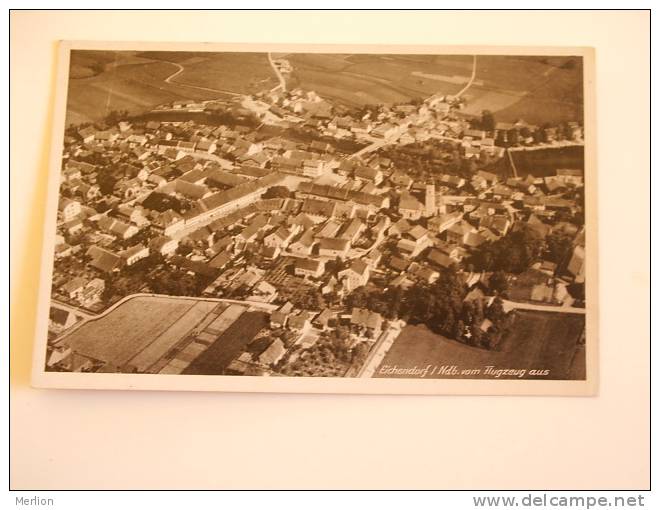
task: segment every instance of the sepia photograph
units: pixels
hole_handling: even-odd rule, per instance
[[[34,370],[36,384],[43,386],[190,389],[186,380],[196,380],[194,389],[227,389],[226,381],[251,381],[258,392],[270,388],[306,391],[305,381],[315,381],[314,391],[417,393],[416,381],[422,393],[593,393],[596,368],[595,240],[593,125],[585,106],[589,98],[593,54],[584,48],[503,48],[313,47],[260,49],[167,44],[61,43],[46,240]]]

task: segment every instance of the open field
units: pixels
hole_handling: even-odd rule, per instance
[[[68,99],[67,124],[101,119],[112,110],[126,109],[132,114],[142,113],[157,105],[179,99],[205,100],[222,97],[222,92],[251,93],[269,89],[278,84],[265,53],[146,52],[84,51],[72,51]],[[287,78],[288,88],[301,87],[348,106],[360,106],[365,104],[406,102],[414,98],[423,98],[433,94],[456,94],[471,75],[472,55],[395,55],[287,54],[287,58],[293,67],[293,73]],[[480,115],[482,109],[489,109],[496,113],[497,120],[512,121],[522,118],[531,123],[554,122],[565,120],[582,120],[582,63],[576,57],[478,56],[475,82],[464,96],[468,101],[466,112]],[[166,81],[179,70],[183,67],[182,71]]]
[[[67,125],[102,119],[112,110],[127,110],[132,114],[140,114],[160,104],[182,99],[204,100],[224,97],[219,93],[194,88],[185,85],[205,87],[239,93],[254,92],[274,86],[276,81],[265,54],[206,53],[200,52],[187,53],[183,52],[85,51],[72,51],[67,106]],[[178,70],[177,63],[185,68],[169,83],[164,81]]]
[[[171,348],[184,338],[216,307],[216,303],[200,301],[195,304],[162,334],[134,357],[130,361],[130,365],[136,368],[140,372],[146,372],[164,356],[166,355]]]
[[[206,351],[202,353],[195,359],[190,364],[182,373],[186,374],[207,375],[221,375],[232,360],[241,353],[257,334],[268,322],[268,315],[263,312],[245,312],[225,330]]]
[[[184,71],[174,79],[175,83],[225,90],[238,93],[253,93],[276,86],[278,82],[270,66],[265,53],[200,53],[193,58],[185,60],[179,60],[178,63],[184,67]],[[162,59],[167,61],[167,56]]]
[[[148,110],[159,104],[187,98],[199,100],[216,98],[218,94],[179,86],[173,83],[166,83],[165,79],[176,71],[176,66],[168,63],[136,57],[133,52],[122,52],[116,60],[109,61],[106,53],[117,54],[117,52],[93,52],[96,56],[95,61],[84,51],[73,51],[71,61],[71,68],[77,78],[69,79],[67,102],[67,125],[102,119],[112,110],[126,110],[133,114],[138,114]]]
[[[416,97],[426,97],[432,94],[456,94],[468,80],[472,69],[472,57],[468,55],[353,55],[296,54],[287,56],[294,69],[290,85],[315,90],[321,95],[350,106],[358,106],[368,103],[383,103],[404,102]],[[498,120],[510,122],[521,118],[531,123],[553,122],[582,119],[582,62],[576,57],[494,56],[478,56],[475,84],[464,94],[468,102],[465,112],[479,115],[484,108],[496,112]]]
[[[120,367],[126,364],[137,354],[166,331],[195,305],[195,299],[174,299],[138,297],[127,301],[104,317],[86,323],[64,340],[75,351],[83,355]]]
[[[454,75],[456,70],[460,77],[470,77],[471,67],[466,71],[459,68],[448,69],[434,65],[434,56],[426,55],[337,55],[315,54],[296,54],[287,56],[294,69],[291,78],[291,86],[299,86],[305,89],[315,90],[321,95],[349,106],[360,106],[365,104],[406,102],[415,97],[426,97],[435,93],[454,94],[463,86],[459,83],[441,82],[436,80],[413,75],[413,72]],[[471,64],[471,56],[460,57]]]
[[[509,151],[514,161],[519,177],[525,177],[530,174],[535,177],[541,177],[552,176],[556,174],[556,170],[564,168],[573,169],[580,169],[584,170],[584,146],[574,146],[550,148],[546,149],[530,150],[521,150]],[[508,157],[504,157],[498,163],[498,168],[500,175],[508,177],[513,175],[509,159]]]
[[[188,373],[200,373],[205,370],[223,370],[225,365],[229,363],[267,322],[265,312],[245,312],[248,307],[235,304],[228,304],[191,298],[133,297],[99,319],[91,320],[61,340],[79,354],[107,363],[110,368],[126,372],[151,373],[180,373],[198,357],[202,358]],[[208,347],[212,347],[208,355],[202,356]]]
[[[433,333],[424,325],[407,326],[396,340],[380,366],[375,373],[374,377],[385,377],[378,374],[381,367],[396,366],[403,368],[424,367],[428,365],[447,366],[456,365],[459,371],[467,369],[483,369],[487,366],[493,366],[498,369],[550,370],[546,379],[566,379],[570,377],[581,379],[585,377],[584,356],[579,356],[579,351],[583,347],[576,345],[584,328],[584,317],[580,315],[547,313],[531,311],[518,311],[510,333],[503,338],[500,351],[490,351],[466,345]],[[473,376],[460,374],[451,378],[476,378]],[[524,378],[541,378],[528,375]],[[386,377],[398,377],[395,375],[388,375]]]

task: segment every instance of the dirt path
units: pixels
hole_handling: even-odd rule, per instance
[[[177,63],[168,61],[162,61],[164,62],[173,65],[177,67],[177,71],[176,71],[164,79],[165,83],[166,83],[182,87],[194,88],[194,89],[223,94],[235,96],[240,96],[241,94],[225,90],[216,89],[194,85],[190,85],[179,82],[172,81],[175,77],[182,73],[185,69],[183,66]]]
[[[580,314],[584,315],[587,309],[583,308],[566,306],[546,305],[517,302],[507,300],[503,300],[503,303],[506,310],[507,307],[515,309],[537,311],[544,312],[567,313]]]
[[[453,97],[458,98],[468,90],[473,83],[475,79],[476,75],[477,61],[477,56],[473,54],[473,64],[472,73],[469,81],[465,86],[465,87],[458,92],[458,93]]]
[[[286,90],[286,83],[284,78],[281,72],[277,67],[272,59],[272,55],[269,51],[267,55],[269,63],[270,64],[278,79],[279,83],[278,85],[274,87],[271,91],[275,91],[280,87],[284,93]]]

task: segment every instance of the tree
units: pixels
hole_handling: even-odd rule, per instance
[[[369,347],[367,346],[366,342],[360,342],[353,348],[351,352],[352,362],[357,365],[363,364],[366,360],[369,351]]]
[[[461,340],[462,337],[465,329],[465,325],[463,321],[459,319],[456,323],[454,331],[453,338],[457,340]]]
[[[483,331],[481,329],[479,324],[473,324],[470,329],[471,334],[470,338],[470,342],[474,345],[476,346],[480,346],[482,342]]]
[[[548,236],[546,240],[547,244],[547,254],[548,260],[560,264],[572,247],[572,241],[571,237],[557,233],[553,233]]]
[[[513,129],[508,131],[507,136],[508,141],[510,145],[516,145],[519,141],[519,135],[517,129]]]
[[[286,186],[271,186],[262,196],[263,199],[280,198],[288,198],[292,195],[289,190]]]
[[[101,195],[111,195],[117,182],[117,180],[108,172],[99,172],[97,176],[97,181]]]
[[[501,294],[507,291],[509,286],[507,277],[505,273],[501,271],[495,271],[491,276],[489,282],[489,286],[491,290],[500,294]]]
[[[496,123],[494,116],[491,111],[487,110],[483,110],[481,116],[481,129],[487,131],[494,131]]]
[[[486,316],[495,324],[499,324],[503,321],[506,316],[506,312],[504,311],[503,302],[500,297],[495,297],[490,305],[486,311]]]
[[[368,293],[365,287],[359,287],[349,294],[346,298],[346,304],[350,307],[362,308],[366,308],[368,303]]]
[[[117,124],[117,123],[127,119],[129,116],[129,112],[126,110],[111,110],[105,118],[104,120],[107,125],[112,126]]]

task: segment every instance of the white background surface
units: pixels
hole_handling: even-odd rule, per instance
[[[648,14],[643,12],[517,13],[512,12],[370,13],[130,13],[13,13],[11,32],[11,334],[11,471],[13,488],[479,488],[647,488],[649,481],[649,380],[649,277]],[[312,43],[465,44],[595,46],[597,71],[600,252],[600,393],[593,398],[521,397],[420,397],[227,394],[202,393],[35,390],[28,386],[37,287],[36,268],[38,264],[48,154],[55,44],[58,39]]]

